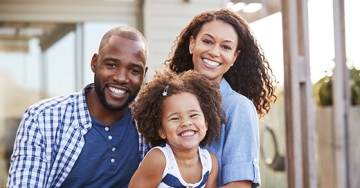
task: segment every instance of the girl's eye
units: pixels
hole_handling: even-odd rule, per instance
[[[199,115],[197,114],[194,114],[190,115],[191,118],[196,117]]]
[[[176,121],[180,119],[176,117],[175,117],[173,118],[172,118],[169,120]]]

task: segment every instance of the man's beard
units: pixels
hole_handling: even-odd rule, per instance
[[[105,88],[107,87],[102,88],[99,80],[95,73],[95,79],[94,77],[95,82],[94,87],[97,95],[100,101],[100,103],[108,109],[114,111],[121,111],[127,108],[131,102],[135,99],[140,90],[140,88],[133,93],[130,90],[129,92],[129,96],[127,100],[123,105],[117,106],[110,104],[107,102],[105,94]]]

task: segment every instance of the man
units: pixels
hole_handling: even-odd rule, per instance
[[[27,109],[20,124],[15,142],[8,179],[7,187],[126,187],[148,148],[143,143],[141,135],[137,133],[134,121],[131,118],[131,111],[128,106],[137,96],[147,71],[146,63],[148,51],[146,41],[139,31],[130,27],[117,27],[104,34],[99,47],[98,54],[94,54],[91,61],[91,68],[94,73],[94,84],[89,84],[81,92],[53,98],[38,102]]]

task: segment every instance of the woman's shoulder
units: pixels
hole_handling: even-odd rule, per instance
[[[223,79],[220,84],[220,92],[222,96],[223,103],[238,104],[244,104],[253,105],[252,101],[243,95],[233,90],[226,80],[224,79]]]
[[[232,90],[232,92],[225,96],[222,96],[223,103],[223,107],[240,108],[254,108],[255,110],[255,107],[252,101],[243,95],[236,92]]]

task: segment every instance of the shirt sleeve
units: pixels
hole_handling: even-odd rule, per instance
[[[224,143],[224,149],[222,158],[223,166],[222,174],[221,175],[224,181],[224,184],[235,181],[248,180],[253,182],[253,187],[258,187],[260,184],[260,174],[258,162],[259,158],[259,151],[260,147],[259,140],[258,118],[256,110],[252,102],[245,97],[229,96],[226,112],[227,120],[225,127],[225,132],[226,140]]]
[[[46,161],[45,154],[45,148],[42,134],[39,128],[39,123],[36,118],[32,116],[29,108],[25,113],[21,122],[19,126],[15,140],[14,146],[14,150],[11,159],[11,165],[9,171],[9,175],[7,185],[7,187],[44,187],[47,177],[48,165]]]

